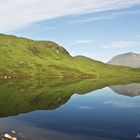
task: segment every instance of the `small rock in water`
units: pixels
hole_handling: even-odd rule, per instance
[[[12,137],[11,135],[6,133],[6,135],[5,133],[2,139],[3,140],[17,140],[17,138],[16,137]],[[15,134],[15,131],[13,131],[11,132]]]
[[[13,129],[12,132],[14,135],[16,133]]]
[[[16,137],[12,137],[12,139],[10,140],[17,140],[17,138]]]
[[[10,140],[12,139],[12,136],[8,134],[4,134],[4,138],[6,138]]]

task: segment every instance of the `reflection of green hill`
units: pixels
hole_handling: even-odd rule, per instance
[[[76,79],[78,80],[66,79],[61,80],[59,79],[51,79],[47,80],[33,80],[13,81],[0,81],[0,115],[1,117],[15,115],[22,113],[25,113],[30,112],[36,110],[47,110],[54,109],[67,102],[71,96],[75,93],[84,94],[104,87],[114,85],[128,83],[134,82],[138,82],[137,80],[133,79],[121,79],[121,83],[120,84],[120,79],[117,80],[113,79],[99,79],[101,80],[93,79],[88,79],[82,80]]]

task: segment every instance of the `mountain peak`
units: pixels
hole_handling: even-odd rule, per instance
[[[139,68],[140,66],[140,54],[132,52],[128,52],[128,53],[121,54],[114,57],[108,62],[108,64],[117,65],[126,66],[130,67]]]

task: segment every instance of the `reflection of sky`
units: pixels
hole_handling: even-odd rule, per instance
[[[31,113],[20,115],[16,117],[9,117],[13,119],[11,120],[23,122],[23,124],[26,123],[31,126],[34,127],[40,128],[44,130],[56,131],[60,133],[65,133],[71,135],[73,134],[78,136],[83,135],[86,137],[89,137],[100,136],[112,139],[117,138],[121,140],[130,139],[134,138],[136,134],[136,133],[140,131],[140,123],[139,119],[140,115],[140,101],[139,103],[140,97],[138,96],[134,98],[133,98],[116,94],[108,88],[103,88],[105,89],[95,91],[88,94],[82,95],[76,95],[78,94],[73,95],[71,99],[64,105],[57,109],[49,111],[36,111]]]

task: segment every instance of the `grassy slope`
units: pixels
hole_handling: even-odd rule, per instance
[[[128,67],[120,66],[110,65],[103,63],[99,61],[94,60],[87,57],[81,56],[76,56],[75,59],[79,64],[80,62],[80,66],[81,65],[87,64],[84,66],[87,67],[89,70],[94,71],[98,74],[96,75],[99,75],[99,77],[121,77],[119,78],[124,77],[140,77],[140,69],[136,69]]]
[[[102,63],[82,56],[72,57],[71,57],[65,49],[61,47],[57,44],[49,41],[34,41],[29,39],[23,38],[18,38],[14,36],[2,35],[0,35],[0,76],[2,77],[5,75],[9,75],[13,77],[25,77],[29,76],[30,77],[37,76],[41,77],[48,76],[61,76],[65,77],[78,76],[120,76],[139,76],[140,74],[140,69],[135,69],[124,67],[113,66]]]

